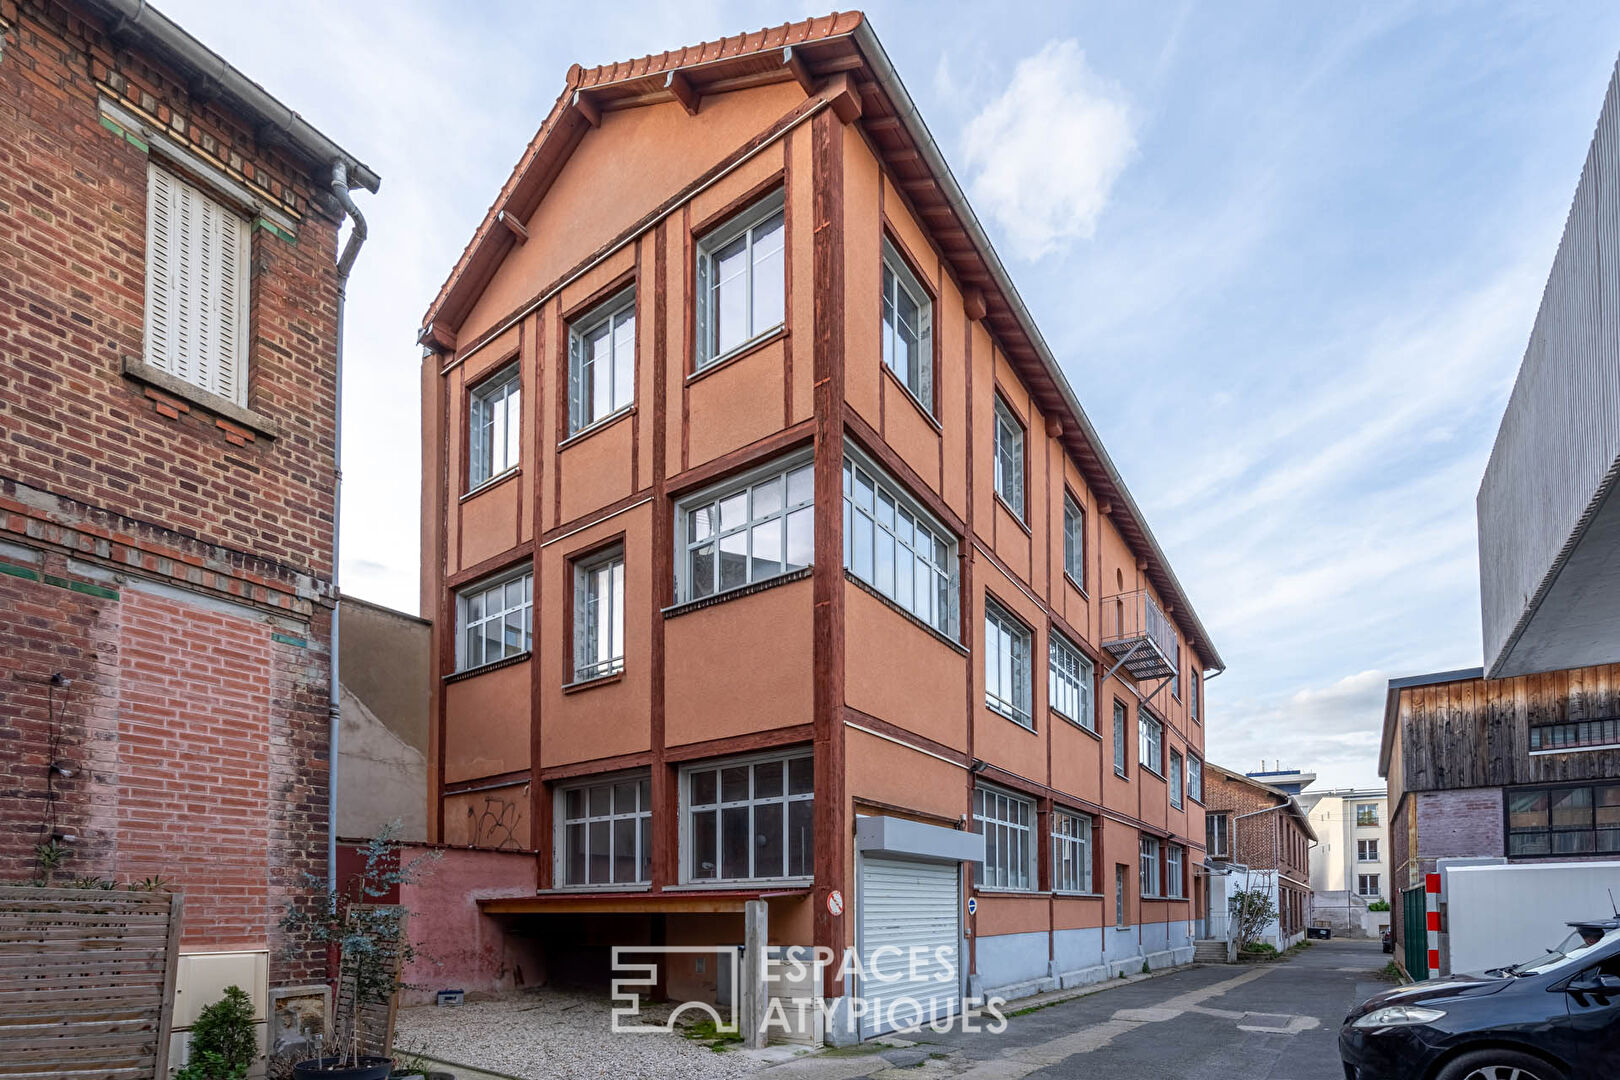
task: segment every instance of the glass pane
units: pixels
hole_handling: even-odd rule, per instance
[[[721,500],[719,504],[719,529],[723,532],[740,527],[746,523],[748,494],[746,490]]]
[[[874,488],[872,479],[860,470],[856,470],[854,490],[854,498],[856,505],[860,508],[868,511],[872,509],[874,501]]]
[[[568,825],[565,831],[565,883],[570,884],[586,884],[585,869],[585,826],[581,824]]]
[[[605,785],[598,785],[588,789],[590,815],[594,817],[608,815],[611,809],[610,803],[611,789]]]
[[[1509,797],[1509,826],[1514,829],[1531,828],[1545,828],[1547,824],[1547,792],[1542,791],[1534,792],[1510,792]]]
[[[690,792],[691,800],[694,805],[709,805],[716,802],[716,772],[712,770],[699,771],[690,775]]]
[[[769,480],[757,484],[751,489],[752,509],[752,518],[756,520],[775,513],[782,508],[784,480],[782,477],[774,477]]]
[[[611,861],[611,850],[610,821],[592,821],[588,826],[588,837],[589,855],[587,879],[590,883],[605,883],[610,881]]]
[[[696,879],[712,879],[718,875],[718,857],[716,847],[716,811],[698,811],[691,815],[692,825],[692,877]]]
[[[813,496],[813,465],[804,465],[787,474],[787,505],[792,506],[809,502]],[[849,472],[846,466],[846,479]]]
[[[749,822],[750,812],[748,806],[723,809],[722,813],[721,830],[721,876],[725,878],[742,878],[750,876],[749,860],[751,841]]]
[[[505,651],[507,655],[512,655],[524,650],[526,646],[524,630],[524,609],[518,608],[507,612],[504,620],[505,624]]]
[[[747,560],[748,536],[744,531],[723,537],[720,541],[720,576],[719,587],[722,591],[748,583]]]
[[[637,849],[638,818],[621,818],[613,821],[613,881],[617,883],[633,882],[637,880],[638,864]]]
[[[813,800],[800,800],[788,803],[788,875],[793,876],[807,876],[813,872]]]
[[[784,233],[782,212],[778,213],[754,229],[753,251],[754,269],[752,334],[761,333],[784,322],[785,282],[783,254]]]
[[[759,799],[780,797],[783,792],[783,762],[766,762],[754,766],[754,798]]]
[[[502,650],[503,630],[503,620],[497,617],[488,619],[483,623],[484,651],[484,660],[487,662],[499,659],[505,655]]]
[[[714,532],[715,507],[711,505],[692,509],[688,513],[688,543],[696,542],[707,538]]]
[[[620,815],[637,813],[638,809],[638,785],[633,780],[614,784],[613,793],[614,813]]]
[[[813,789],[813,759],[809,757],[792,758],[788,763],[788,786],[789,794],[797,795],[811,793]]]
[[[1560,791],[1552,791],[1550,800],[1551,822],[1553,828],[1590,826],[1592,822],[1592,790],[1584,787]]]
[[[875,562],[872,582],[879,591],[890,596],[894,596],[894,572],[895,546],[892,534],[880,528],[875,535]]]
[[[746,340],[749,335],[747,324],[746,236],[738,238],[713,254],[713,291],[712,308],[714,315],[714,356],[723,353]]]
[[[858,510],[853,512],[853,524],[851,566],[854,574],[870,582],[873,576],[873,524],[871,518]]]
[[[573,789],[566,792],[564,798],[565,807],[564,812],[565,820],[576,820],[584,817],[584,792],[580,789]]]
[[[812,564],[814,551],[813,520],[813,508],[807,506],[789,514],[786,519],[786,561],[785,570],[796,570]]]
[[[640,851],[639,880],[644,881],[650,881],[651,877],[652,846],[651,839],[651,821],[649,816],[643,816],[639,820]]]
[[[779,877],[784,875],[784,849],[783,808],[781,803],[758,804],[754,809],[753,821],[754,839],[754,877]]]
[[[898,551],[894,571],[894,584],[892,596],[903,606],[914,611],[916,607],[916,593],[913,573],[914,557],[902,547]]]
[[[619,319],[615,329],[612,409],[616,410],[628,406],[633,399],[635,318],[633,313]]]
[[[727,767],[721,771],[721,802],[746,801],[749,797],[749,768],[745,766]]]
[[[782,572],[783,520],[778,517],[753,526],[751,543],[753,560],[752,580],[757,581],[778,575]]]
[[[510,609],[520,607],[522,602],[522,582],[520,578],[507,583],[504,587],[504,609]]]
[[[688,579],[691,598],[698,598],[710,595],[714,592],[715,546],[712,542],[692,549],[689,556],[690,564]]]

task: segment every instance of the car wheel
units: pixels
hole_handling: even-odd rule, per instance
[[[1563,1072],[1540,1058],[1507,1049],[1486,1049],[1464,1053],[1450,1062],[1436,1075],[1436,1080],[1567,1080]]]

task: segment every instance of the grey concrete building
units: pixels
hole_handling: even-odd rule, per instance
[[[338,766],[337,834],[344,839],[368,838],[390,821],[400,821],[399,838],[409,841],[426,840],[428,719],[431,678],[429,621],[345,595],[340,604],[341,721]]]

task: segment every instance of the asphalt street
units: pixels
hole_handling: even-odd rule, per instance
[[[927,1031],[907,1036],[910,1046],[865,1046],[769,1070],[767,1076],[799,1074],[821,1080],[966,1078],[970,1080],[1040,1080],[1118,1078],[1149,1080],[1242,1076],[1256,1080],[1343,1080],[1336,1042],[1339,1025],[1353,1004],[1390,986],[1374,974],[1388,961],[1376,942],[1318,942],[1292,958],[1262,965],[1219,965],[1182,970],[1012,1016],[1002,1034]]]

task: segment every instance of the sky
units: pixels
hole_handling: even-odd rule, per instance
[[[1318,786],[1374,785],[1386,680],[1481,663],[1474,500],[1620,48],[1620,5],[1609,3],[1161,3],[871,3],[865,10],[1229,667],[1208,685],[1208,758],[1241,772],[1276,763],[1319,773]],[[412,612],[418,610],[419,356],[414,337],[423,313],[562,87],[568,65],[616,61],[821,13],[792,3],[627,2],[592,5],[398,0],[381,6],[281,0],[269,19],[261,7],[213,0],[161,0],[167,14],[381,174],[380,194],[356,193],[371,230],[348,289],[341,580],[344,592]]]

